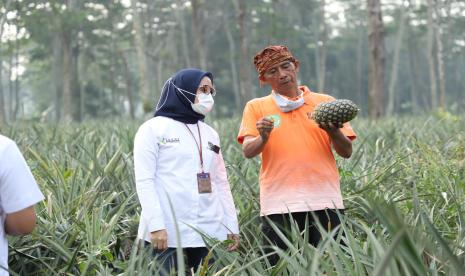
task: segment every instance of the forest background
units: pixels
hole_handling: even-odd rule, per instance
[[[465,2],[456,0],[304,0],[216,0],[160,0],[148,1],[126,0],[66,0],[62,1],[0,0],[0,123],[13,123],[18,120],[64,121],[83,121],[88,119],[121,117],[142,118],[153,111],[165,80],[178,70],[185,67],[196,67],[213,72],[218,93],[213,116],[219,118],[240,115],[246,100],[269,93],[269,87],[260,87],[252,61],[253,54],[269,44],[286,44],[301,63],[300,81],[314,91],[327,93],[335,97],[351,99],[361,107],[361,114],[375,118],[397,114],[417,114],[439,109],[458,112],[464,108],[465,70]]]

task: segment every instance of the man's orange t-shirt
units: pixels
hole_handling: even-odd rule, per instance
[[[238,136],[238,142],[242,144],[245,136],[259,136],[256,126],[256,122],[263,117],[271,115],[275,120],[275,126],[261,154],[262,162],[259,179],[260,185],[260,195],[261,215],[320,210],[327,208],[344,208],[340,187],[340,183],[338,171],[331,147],[329,135],[312,120],[308,118],[318,103],[335,100],[332,96],[311,92],[305,85],[298,88],[303,92],[304,104],[297,109],[284,113],[279,108],[271,95],[249,101],[244,109],[242,121]],[[357,136],[347,122],[340,131],[352,140]]]

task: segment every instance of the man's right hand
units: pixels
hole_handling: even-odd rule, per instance
[[[167,233],[165,229],[164,229],[152,232],[151,233],[151,242],[154,249],[161,250],[166,250],[167,248]]]
[[[256,123],[257,130],[258,130],[263,142],[266,143],[272,130],[273,130],[274,125],[274,121],[273,120],[269,118],[263,117]]]
[[[259,133],[259,136],[248,136],[244,137],[243,145],[242,150],[243,148],[243,153],[246,158],[252,158],[256,156],[262,152],[269,138],[269,136],[274,127],[274,123],[272,119],[271,119],[265,117],[260,119],[260,120],[256,122],[256,127]]]

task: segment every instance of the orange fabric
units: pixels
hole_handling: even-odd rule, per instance
[[[261,155],[262,161],[259,180],[260,184],[260,195],[261,215],[318,210],[329,208],[344,209],[340,187],[339,176],[335,160],[332,152],[330,139],[326,132],[318,127],[309,117],[317,104],[334,100],[331,96],[311,92],[305,85],[298,88],[304,92],[304,105],[293,111],[285,113],[279,109],[271,95],[249,101],[244,110],[242,121],[238,136],[238,142],[242,144],[245,136],[258,136],[259,132],[256,128],[256,123],[260,118],[270,115],[279,115],[281,124],[273,129]],[[341,130],[348,137],[352,140],[357,136],[347,122]]]

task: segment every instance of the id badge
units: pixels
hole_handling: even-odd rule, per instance
[[[210,193],[212,192],[210,174],[208,173],[198,173],[197,176],[198,185],[198,189],[199,193]]]

